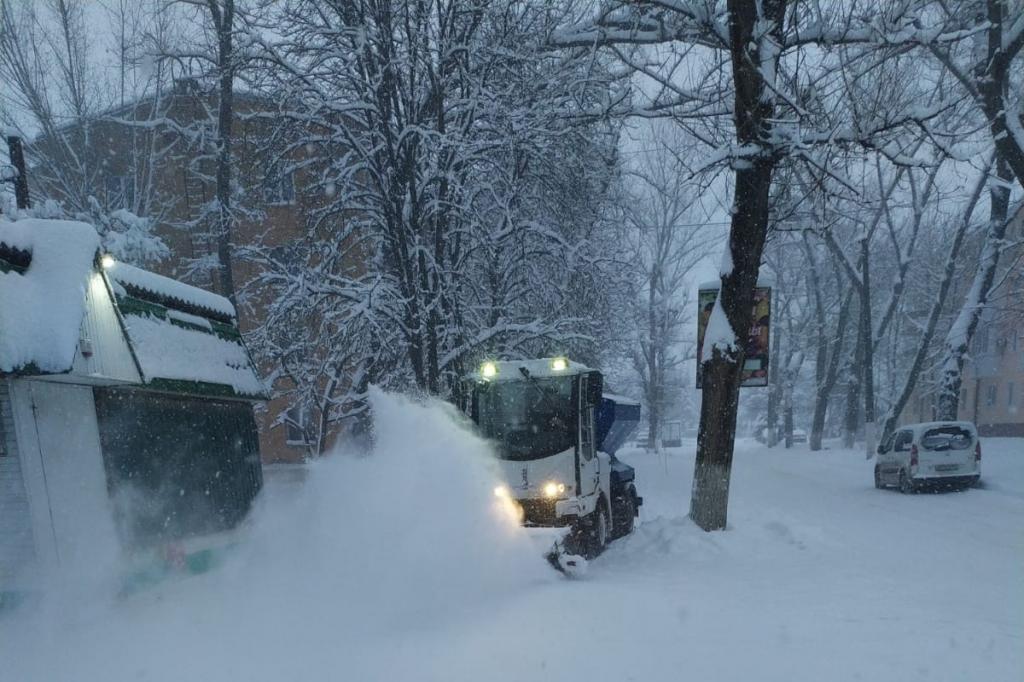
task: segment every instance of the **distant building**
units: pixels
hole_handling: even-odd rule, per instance
[[[170,248],[170,257],[146,266],[154,271],[215,293],[221,293],[216,271],[200,265],[216,260],[216,244],[209,222],[203,220],[203,207],[215,197],[213,157],[198,159],[190,140],[216,105],[191,79],[183,79],[163,96],[144,99],[80,125],[69,125],[59,131],[68,144],[57,145],[43,137],[33,142],[33,191],[64,201],[69,177],[88,185],[105,210],[124,207],[155,220],[154,231]],[[237,225],[231,241],[242,246],[258,241],[266,247],[283,247],[305,235],[306,220],[319,199],[306,190],[312,169],[292,173],[269,142],[272,118],[257,114],[273,112],[270,102],[241,91],[236,93],[233,153],[236,159],[236,183],[244,189],[246,216]],[[258,416],[261,452],[266,463],[301,461],[310,451],[304,424],[316,418],[292,403],[288,397],[269,400]],[[239,325],[244,334],[260,326],[270,299],[255,293],[238,306]],[[259,273],[254,264],[236,257],[232,259],[232,276],[239,291]],[[85,158],[68,159],[62,148],[85,151]],[[263,376],[272,375],[274,366],[261,365]],[[132,121],[148,122],[145,126],[131,125]]]
[[[976,422],[982,436],[1011,436],[1024,437],[1024,266],[1018,262],[1012,271],[1003,274],[1006,278],[995,304],[984,311],[972,344],[970,360],[965,367],[959,407],[960,418]],[[1024,207],[1018,214],[1018,223],[1024,216]]]
[[[1024,437],[1024,263],[1021,249],[1004,252],[997,278],[999,285],[982,314],[964,366],[959,405],[959,418],[977,424],[981,436],[1009,436]],[[901,423],[929,421],[934,418],[934,396],[931,391],[917,390],[901,415]],[[1024,205],[1020,205],[1007,233],[1010,240],[1024,238]]]

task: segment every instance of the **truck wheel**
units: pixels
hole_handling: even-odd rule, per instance
[[[876,489],[882,489],[884,486],[881,480],[879,468],[877,465],[874,468],[874,484]]]
[[[905,470],[901,470],[899,477],[899,491],[904,494],[908,494],[914,492],[914,487]]]
[[[630,484],[615,500],[614,505],[613,529],[612,538],[619,538],[630,534],[634,528],[636,514],[635,493],[635,488]]]
[[[606,547],[609,533],[608,515],[606,505],[602,498],[598,503],[597,507],[589,520],[589,526],[587,534],[587,559],[592,559],[600,555]]]

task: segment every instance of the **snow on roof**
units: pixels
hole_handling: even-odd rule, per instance
[[[164,300],[168,303],[175,302],[214,313],[233,321],[236,315],[234,307],[227,298],[121,262],[116,262],[107,269],[107,274],[113,281],[122,286],[148,293]]]
[[[124,319],[129,340],[140,365],[145,383],[160,379],[199,382],[228,386],[239,396],[261,396],[265,394],[265,388],[256,373],[249,356],[240,339],[234,340],[209,331],[184,327],[153,315],[127,314]]]
[[[7,272],[0,270],[0,372],[10,372],[31,364],[44,373],[67,372],[72,366],[85,310],[86,288],[100,244],[98,233],[87,223],[62,220],[23,219],[15,221],[0,220],[0,242],[8,253],[16,251],[26,256]]]

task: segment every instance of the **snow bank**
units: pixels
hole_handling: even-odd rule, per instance
[[[42,372],[65,372],[72,366],[85,310],[85,291],[100,241],[94,229],[86,223],[58,220],[24,219],[15,221],[0,221],[0,242],[10,248],[32,253],[30,265],[24,273],[0,271],[0,372],[8,372],[33,363]]]
[[[244,539],[217,572],[164,585],[122,601],[105,596],[102,606],[86,602],[0,620],[0,655],[5,679],[18,680],[212,680],[451,679],[420,659],[415,643],[437,631],[473,632],[493,622],[495,615],[535,587],[561,582],[492,492],[497,479],[488,447],[456,421],[449,406],[419,403],[374,391],[371,399],[376,419],[375,452],[370,456],[339,453],[311,467],[305,483],[284,492],[270,487],[261,498]],[[405,676],[389,677],[397,662],[406,670]],[[449,651],[459,651],[458,639],[448,639]]]
[[[147,383],[155,378],[207,382],[231,386],[238,394],[250,396],[263,395],[265,388],[255,373],[246,350],[242,344],[218,336],[211,332],[187,329],[152,316],[126,315],[124,319],[128,335]]]

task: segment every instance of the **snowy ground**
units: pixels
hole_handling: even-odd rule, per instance
[[[397,451],[417,433],[416,464],[364,460],[315,468],[305,484],[275,485],[234,561],[214,574],[180,581],[128,599],[79,599],[74,608],[49,608],[0,620],[0,680],[226,680],[638,680],[795,681],[1021,680],[1024,657],[1024,440],[985,440],[984,488],[959,493],[906,495],[873,489],[870,464],[856,451],[767,450],[750,441],[736,451],[729,531],[705,535],[685,519],[692,469],[692,446],[660,456],[628,451],[623,457],[636,466],[645,503],[643,525],[590,565],[586,578],[569,582],[547,569],[521,532],[495,515],[485,471],[465,464],[480,445],[461,432],[437,425],[438,412],[397,406],[392,412],[395,434],[384,447]],[[469,520],[466,504],[479,504],[483,512]],[[415,506],[399,504],[415,491],[421,494]]]

